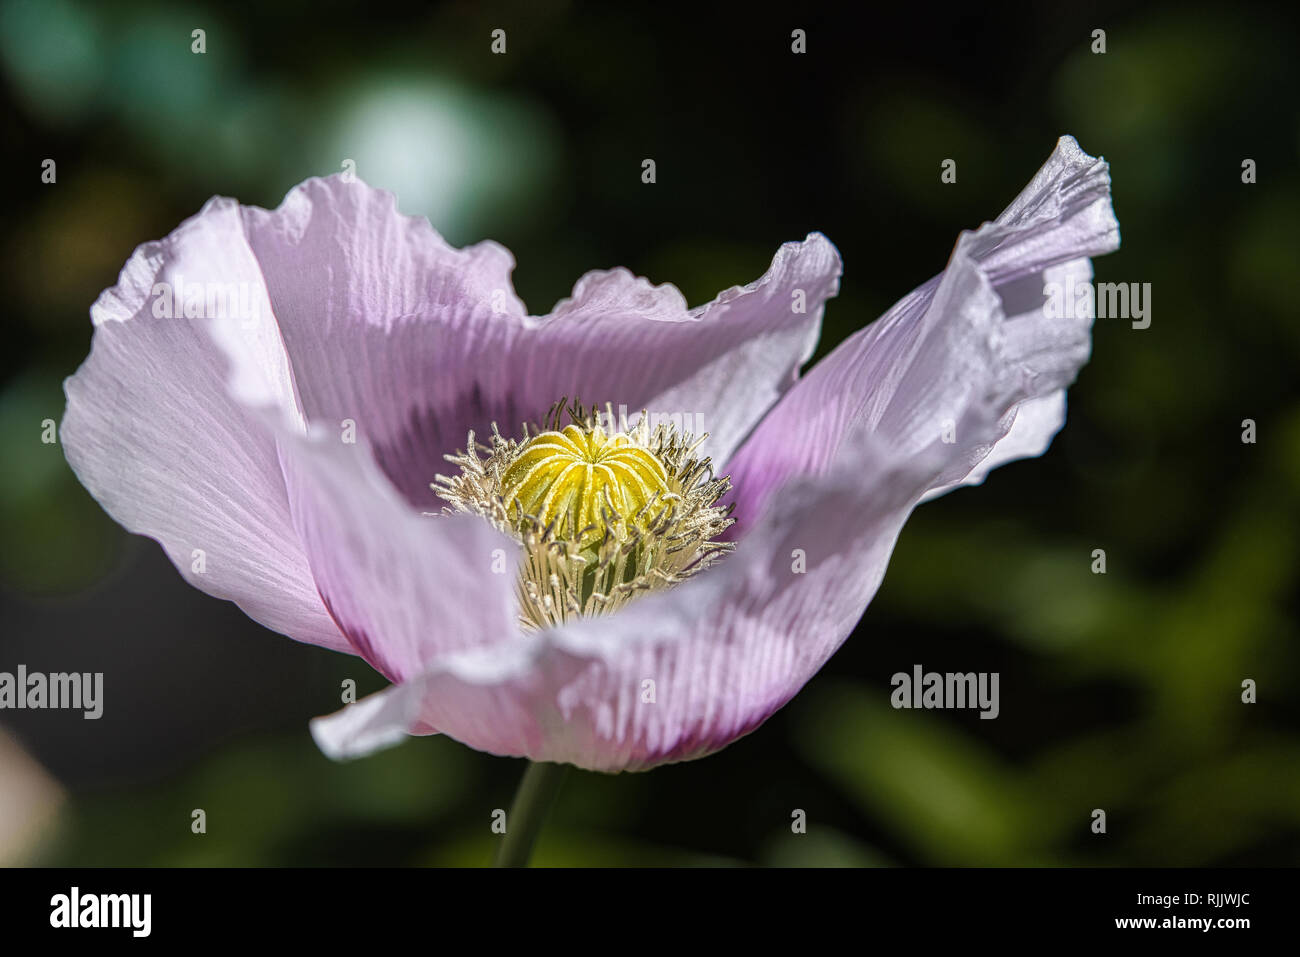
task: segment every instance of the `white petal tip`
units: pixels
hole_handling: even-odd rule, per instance
[[[330,715],[316,718],[310,722],[310,730],[317,745],[326,756],[335,761],[343,761],[362,757],[401,743],[408,736],[405,723],[392,720],[393,704],[388,694],[380,693],[366,698]]]

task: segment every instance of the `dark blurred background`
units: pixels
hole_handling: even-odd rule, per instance
[[[90,348],[89,306],[139,243],[165,235],[214,193],[273,208],[296,182],[355,160],[360,177],[397,192],[403,212],[424,213],[455,246],[493,237],[516,253],[515,286],[533,313],[545,313],[585,270],[620,265],[682,289],[693,305],[762,274],[778,244],[821,229],[844,254],[843,293],[828,306],[821,354],[943,267],[958,232],[997,215],[1067,132],[1111,163],[1123,249],[1097,262],[1098,281],[1152,283],[1152,326],[1098,320],[1092,361],[1070,393],[1069,423],[1048,453],[921,508],[906,527],[881,591],[848,644],[783,712],[716,757],[636,775],[571,774],[534,860],[554,864],[1294,864],[1300,856],[1300,704],[1296,637],[1300,436],[1296,279],[1300,210],[1295,13],[1261,6],[1082,4],[945,12],[920,4],[831,15],[809,6],[635,7],[544,2],[413,5],[268,2],[256,5],[0,0],[5,192],[0,280],[6,295],[0,377],[0,670],[105,671],[105,711],[98,722],[67,712],[0,712],[0,863],[218,865],[485,863],[492,855],[491,811],[508,805],[523,765],[428,737],[346,766],[328,762],[309,738],[307,719],[336,710],[343,678],[375,691],[383,682],[358,660],[290,642],[186,585],[152,541],[125,535],[76,482],[58,446],[40,443],[41,420],[62,418],[62,383]],[[889,676],[919,663],[932,670],[1001,672],[1001,715],[891,710]],[[641,184],[641,160],[656,159],[658,183]],[[191,809],[207,811],[207,834],[191,834]],[[939,182],[943,159],[957,160],[957,183]],[[1091,833],[1093,808],[1107,810],[1107,834]],[[792,810],[807,812],[808,834],[791,834]],[[57,160],[57,183],[40,183],[43,159]],[[790,52],[794,28],[807,30],[807,54]],[[1245,678],[1258,681],[1258,704],[1241,703]],[[495,28],[507,31],[507,54],[489,52]],[[1107,574],[1091,573],[1095,548],[1107,550]],[[206,54],[191,53],[193,29],[206,30]],[[1242,184],[1245,158],[1256,160],[1258,183]],[[1242,443],[1243,419],[1256,421],[1257,443]],[[1106,30],[1106,53],[1092,53],[1094,29]]]

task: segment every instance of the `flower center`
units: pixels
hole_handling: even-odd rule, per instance
[[[657,507],[670,507],[681,501],[681,496],[671,490],[667,469],[655,454],[622,432],[607,436],[599,424],[589,430],[573,423],[558,431],[545,431],[528,440],[502,475],[501,486],[503,503],[507,513],[533,517],[544,526],[554,525],[555,535],[564,538],[589,538],[611,527],[610,516],[638,521]]]
[[[609,406],[606,420],[577,404],[566,408],[562,400],[552,411],[547,430],[525,431],[521,440],[503,438],[494,424],[491,444],[479,447],[470,432],[467,451],[446,459],[460,467],[459,476],[437,476],[432,489],[456,511],[478,514],[518,541],[525,555],[518,585],[521,621],[530,628],[543,628],[579,616],[609,613],[640,593],[677,584],[709,565],[735,546],[715,539],[734,522],[716,503],[731,486],[727,478],[713,479],[710,460],[693,457],[704,436],[694,439],[665,424],[651,430],[644,412],[635,427],[615,429]]]

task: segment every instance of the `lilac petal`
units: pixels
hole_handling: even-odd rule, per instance
[[[774,408],[727,467],[737,491],[738,536],[761,511],[768,495],[795,474],[821,471],[835,458],[849,428],[861,422],[903,452],[927,444],[936,435],[949,435],[954,459],[934,490],[961,484],[1012,431],[1022,403],[1051,396],[1070,384],[1090,353],[1091,309],[1067,318],[1047,318],[1043,309],[1044,282],[1091,278],[1090,257],[1117,249],[1119,236],[1109,197],[1107,164],[1083,153],[1071,137],[1063,137],[1041,172],[997,220],[959,238],[947,271],[903,298],[878,321],[846,339]],[[1017,457],[1020,451],[1045,448],[1060,422],[1034,405],[1011,445],[999,450],[995,462]],[[975,401],[997,409],[997,427],[988,436],[950,435],[966,407]]]
[[[291,521],[275,443],[253,414],[227,391],[228,360],[217,343],[237,326],[247,362],[233,386],[275,406],[288,423],[298,418],[289,371],[267,306],[258,265],[245,244],[235,203],[215,199],[164,240],[143,245],[129,259],[116,286],[101,295],[91,310],[95,331],[90,356],[64,386],[68,402],[60,432],[66,457],[82,483],[114,519],[130,531],[156,538],[187,581],[208,594],[232,601],[257,622],[299,640],[339,650],[351,650],[320,601]],[[212,290],[214,282],[232,284],[249,309],[248,315],[210,318],[159,317],[162,288]]]
[[[348,421],[408,500],[422,508],[442,507],[428,487],[435,475],[447,470],[443,455],[464,448],[469,428],[485,431],[494,419],[517,425],[522,413],[512,403],[510,369],[501,359],[520,330],[525,309],[512,287],[513,256],[500,245],[487,241],[459,251],[449,246],[424,218],[399,214],[393,194],[338,177],[308,180],[291,190],[278,209],[242,208],[249,243],[260,264],[294,373],[303,410],[308,421],[338,427]]]
[[[494,304],[498,313],[521,318],[526,310],[513,291],[510,276],[515,260],[503,246],[487,241],[458,251],[445,242],[425,218],[399,214],[393,194],[338,175],[326,179],[312,178],[293,188],[274,212],[256,207],[241,207],[250,246],[266,274],[268,292],[291,353],[307,346],[312,335],[340,324],[359,322],[383,325],[396,318],[469,301]]]
[[[306,418],[333,426],[350,419],[372,448],[389,478],[417,508],[440,508],[428,484],[447,468],[443,455],[464,448],[469,430],[484,434],[494,422],[509,434],[544,417],[554,402],[566,396],[586,403],[687,415],[714,433],[708,451],[727,456],[769,406],[787,389],[816,342],[823,303],[837,288],[840,263],[834,248],[820,235],[780,248],[767,275],[746,288],[730,290],[692,313],[674,286],[654,286],[624,270],[588,273],[548,317],[529,319],[510,287],[510,253],[489,242],[458,252],[447,245],[425,221],[399,215],[391,194],[337,178],[309,181],[292,191],[277,211],[244,210],[250,244],[263,268]],[[803,290],[800,313],[792,309],[795,289]]]
[[[520,555],[517,543],[475,515],[422,515],[410,508],[363,447],[342,442],[336,432],[315,429],[308,436],[281,429],[279,438],[293,522],[309,558],[311,574],[330,613],[356,650],[374,667],[395,683],[418,674],[439,657],[496,642],[520,641],[515,585]]]
[[[313,734],[324,752],[337,759],[362,755],[399,739],[399,732],[423,733],[435,728],[479,750],[606,771],[637,770],[709,754],[755,728],[796,693],[842,643],[880,583],[892,547],[908,511],[941,464],[931,455],[918,457],[906,468],[897,467],[871,436],[860,434],[853,448],[827,476],[799,479],[782,493],[782,503],[728,561],[677,588],[642,598],[610,618],[588,619],[527,637],[523,643],[444,658],[425,674],[312,723]]]
[[[84,484],[124,527],[157,537],[189,582],[214,595],[234,600],[257,621],[299,639],[359,653],[394,681],[419,671],[431,656],[518,634],[512,590],[517,547],[485,523],[469,516],[429,518],[410,508],[375,468],[363,434],[345,442],[343,430],[318,425],[309,436],[280,329],[297,327],[272,314],[259,265],[245,240],[244,209],[219,198],[161,242],[142,246],[128,264],[117,287],[103,294],[92,311],[96,329],[91,357],[67,384],[69,402],[62,433],[68,460]],[[156,283],[203,288],[236,286],[250,291],[247,313],[216,318],[156,318]],[[376,353],[392,343],[382,329],[374,329]],[[203,550],[203,571],[195,571],[193,549]]]
[[[1014,420],[1005,437],[997,442],[987,456],[978,463],[962,480],[929,491],[923,500],[928,501],[959,485],[980,485],[991,471],[1009,462],[1041,456],[1050,445],[1051,440],[1065,423],[1066,411],[1065,390],[1058,390],[1045,396],[1025,400],[1017,407]]]
[[[798,371],[816,347],[825,301],[837,294],[842,265],[836,248],[821,234],[812,233],[801,243],[786,243],[778,249],[766,274],[751,284],[723,291],[713,302],[688,312],[680,292],[671,285],[655,286],[623,269],[587,274],[525,342],[535,355],[520,378],[541,383],[539,395],[579,395],[587,402],[624,406],[633,419],[641,409],[668,417],[688,431],[709,433],[701,453],[724,462],[772,404],[796,381]]]

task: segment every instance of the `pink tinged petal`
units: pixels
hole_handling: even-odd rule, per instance
[[[434,659],[491,643],[520,641],[514,592],[519,556],[518,545],[480,518],[469,515],[423,515],[413,510],[388,481],[363,446],[343,443],[336,432],[321,430],[307,436],[282,431],[280,439],[293,523],[308,555],[312,576],[330,613],[359,654],[390,680],[399,682],[418,674]]]
[[[394,194],[337,176],[308,179],[290,191],[276,211],[242,206],[241,212],[251,247],[266,276],[268,290],[291,352],[313,333],[344,323],[386,324],[399,316],[420,314],[440,306],[458,305],[468,302],[496,303],[499,313],[521,317],[525,310],[509,281],[515,260],[504,247],[488,241],[458,251],[434,231],[426,218],[399,214]]]
[[[347,420],[374,451],[386,473],[410,501],[422,508],[441,508],[428,484],[448,468],[443,456],[464,447],[469,428],[485,431],[494,419],[508,429],[539,413],[515,406],[510,368],[503,359],[526,311],[511,286],[512,256],[501,246],[487,241],[460,251],[449,246],[423,218],[400,215],[393,194],[338,177],[309,180],[292,190],[277,210],[242,209],[251,247],[261,265],[293,368],[304,413],[310,421],[338,429]]]
[[[1109,169],[1105,161],[1086,154],[1071,135],[1062,136],[1051,156],[1030,182],[996,220],[967,235],[970,255],[975,258],[996,286],[1037,274],[1047,267],[1063,264],[1082,257],[1102,255],[1119,247],[1119,226],[1111,206]]]
[[[1013,423],[1006,436],[995,444],[991,452],[983,459],[960,481],[933,489],[923,499],[929,500],[945,493],[958,485],[980,485],[993,469],[1020,459],[1038,457],[1044,453],[1055,435],[1065,423],[1066,411],[1065,390],[1058,390],[1045,396],[1026,400],[1018,406]]]
[[[1093,274],[1090,259],[1079,259],[1044,270],[1041,276],[1031,276],[1029,282],[1017,282],[1018,291],[1005,286],[998,292],[1004,308],[1011,312],[1004,324],[1006,350],[1017,359],[1035,396],[1018,404],[1010,430],[962,480],[932,490],[926,497],[926,501],[961,485],[980,485],[993,469],[1013,461],[1042,455],[1066,421],[1066,389],[1079,367],[1088,359],[1091,347],[1091,328],[1094,309],[1091,286],[1086,287],[1089,299],[1078,304],[1080,312],[1054,318],[1049,327],[1042,319],[1043,286],[1055,282],[1063,288],[1086,288],[1079,284],[1090,283]],[[1049,391],[1058,381],[1062,387]]]
[[[407,738],[416,719],[419,701],[412,693],[415,684],[394,686],[358,701],[332,716],[314,719],[310,725],[313,737],[321,751],[336,761],[366,755],[399,744]]]
[[[769,407],[795,383],[799,369],[816,348],[825,301],[837,294],[842,265],[837,249],[820,233],[812,233],[802,242],[781,245],[765,275],[749,285],[724,291],[710,303],[689,312],[679,291],[671,285],[655,286],[623,269],[586,274],[576,285],[572,297],[562,302],[524,341],[530,354],[523,362],[521,380],[538,384],[537,395],[580,395],[584,401],[624,406],[632,418],[644,407],[693,432],[706,431],[710,435],[701,452],[724,463]]]
[[[838,453],[849,430],[862,423],[903,452],[927,446],[934,436],[947,434],[951,460],[934,489],[960,484],[1012,431],[1022,403],[1051,396],[1071,383],[1090,352],[1091,313],[1052,319],[1043,310],[1045,283],[1071,277],[1078,281],[1091,277],[1090,257],[1118,247],[1118,225],[1110,208],[1107,164],[1084,154],[1071,137],[1063,137],[1049,161],[999,219],[959,238],[947,270],[901,300],[879,320],[845,340],[775,407],[727,467],[737,491],[738,535],[761,511],[768,495],[795,474],[825,470]],[[995,462],[1019,457],[1019,451],[1045,448],[1059,425],[1048,405],[1036,406]],[[962,419],[979,405],[980,419],[995,423],[987,433],[962,429]]]
[[[351,650],[319,599],[291,521],[274,439],[230,391],[275,407],[284,423],[300,422],[290,372],[272,322],[259,267],[245,243],[235,203],[216,198],[164,240],[140,246],[127,263],[116,286],[102,294],[90,311],[95,328],[90,356],[64,386],[68,402],[61,430],[66,458],[82,483],[114,519],[130,531],[156,538],[188,582],[211,595],[232,601],[259,623],[299,640],[339,650]],[[243,364],[232,372],[223,340],[239,340]],[[184,318],[188,290],[195,294],[208,318]],[[166,317],[166,287],[177,291],[179,314]],[[211,308],[232,289],[235,297]]]
[[[842,643],[880,583],[891,549],[906,515],[939,464],[922,455],[909,471],[890,465],[886,451],[867,436],[862,437],[828,477],[801,479],[783,492],[782,503],[728,561],[676,589],[645,597],[608,619],[590,619],[528,637],[527,642],[443,659],[424,675],[313,723],[313,732],[321,748],[334,759],[358,756],[397,740],[398,730],[421,734],[435,728],[479,750],[608,771],[642,769],[710,754],[758,726],[796,693]]]
[[[816,342],[824,301],[836,292],[841,263],[835,249],[820,234],[780,248],[767,275],[747,287],[729,290],[693,313],[674,286],[654,286],[624,270],[588,273],[549,317],[528,319],[510,284],[510,253],[489,242],[458,252],[447,245],[424,220],[399,215],[391,194],[336,179],[309,181],[293,191],[277,211],[244,210],[250,244],[262,266],[307,419],[334,427],[350,419],[373,449],[386,474],[413,505],[425,509],[441,507],[428,486],[435,475],[448,471],[443,455],[464,448],[469,429],[484,435],[495,421],[508,434],[542,418],[563,395],[590,403],[687,417],[687,428],[703,427],[713,434],[706,452],[725,458],[790,384]]]

